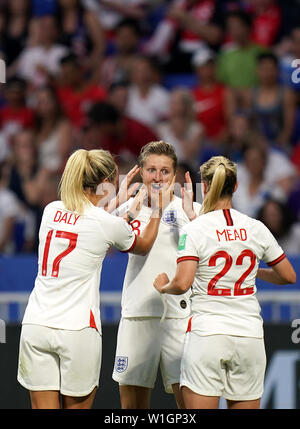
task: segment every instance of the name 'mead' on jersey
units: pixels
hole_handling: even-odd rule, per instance
[[[198,263],[191,297],[193,319],[192,324],[193,330],[197,330],[201,335],[222,334],[257,337],[263,337],[262,320],[260,314],[260,307],[256,295],[256,275],[261,259],[271,266],[284,259],[285,255],[282,249],[266,226],[258,220],[249,217],[233,209],[212,211],[199,217],[184,227],[179,241],[177,259],[178,263],[187,260],[193,260]]]

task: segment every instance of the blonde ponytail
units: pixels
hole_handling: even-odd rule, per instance
[[[208,190],[203,202],[201,211],[205,214],[214,210],[219,199],[223,197],[231,197],[234,191],[237,179],[236,166],[233,162],[222,156],[214,156],[200,167],[201,180],[207,184]]]
[[[86,195],[86,189],[89,188],[92,192],[96,192],[97,186],[106,178],[110,181],[114,180],[117,170],[117,168],[114,160],[110,152],[103,150],[93,150],[87,151],[83,149],[79,149],[70,156],[65,167],[59,186],[60,197],[67,209],[82,214],[86,205],[90,204],[89,200]]]

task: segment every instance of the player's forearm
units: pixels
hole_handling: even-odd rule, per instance
[[[289,283],[271,268],[259,268],[257,272],[257,278],[258,278],[269,283],[281,285]]]
[[[157,236],[160,223],[161,215],[160,213],[156,213],[158,214],[152,216],[149,222],[145,228],[142,234],[138,238],[137,243],[133,251],[133,253],[137,253],[142,255],[146,255],[151,249]]]
[[[183,282],[180,282],[176,277],[166,285],[162,287],[161,292],[162,294],[166,293],[169,294],[180,295],[186,292],[189,288],[189,286],[184,284]]]

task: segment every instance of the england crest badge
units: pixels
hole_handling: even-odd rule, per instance
[[[177,218],[177,214],[176,210],[172,209],[167,211],[163,214],[162,220],[166,223],[169,224],[174,224],[176,222]]]
[[[128,365],[128,357],[126,356],[116,356],[115,368],[116,372],[120,372],[119,373],[123,372],[127,369]]]

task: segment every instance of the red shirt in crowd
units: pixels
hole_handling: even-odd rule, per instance
[[[35,118],[34,111],[30,108],[25,106],[20,108],[13,108],[9,106],[3,106],[0,110],[0,128],[3,129],[10,126],[16,126],[19,128],[31,128],[34,124],[34,116]]]
[[[58,88],[57,93],[59,99],[64,113],[68,117],[72,124],[76,128],[80,128],[84,123],[85,118],[88,111],[92,104],[99,101],[103,101],[107,97],[107,93],[105,89],[97,85],[87,85],[82,91],[78,92],[74,91],[71,87],[66,87],[68,86]]]
[[[278,5],[275,3],[269,6],[264,12],[260,13],[254,14],[252,24],[252,32],[251,37],[252,41],[260,45],[265,46],[271,46],[275,41],[277,35],[280,28],[281,22],[282,17],[281,10]]]
[[[109,150],[113,154],[122,156],[128,153],[132,156],[137,157],[139,156],[141,148],[146,144],[152,141],[157,141],[157,137],[155,133],[151,132],[153,131],[145,125],[131,118],[125,116],[121,120],[121,125],[119,124],[117,125],[118,129],[118,133],[114,135],[108,136],[103,136],[99,141],[99,147],[105,150]]]
[[[219,137],[224,130],[225,126],[224,100],[225,94],[225,88],[220,84],[216,84],[215,86],[208,90],[201,87],[194,88],[193,93],[195,100],[196,117],[203,126],[204,127],[205,135],[209,138],[214,139]]]

